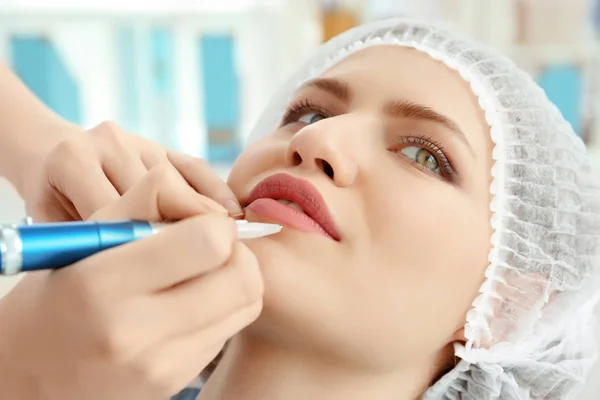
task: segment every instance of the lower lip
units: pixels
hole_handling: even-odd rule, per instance
[[[311,218],[305,214],[293,208],[283,204],[278,201],[273,199],[262,198],[254,201],[245,208],[258,215],[293,229],[308,233],[319,234],[328,238],[333,239],[322,227]]]

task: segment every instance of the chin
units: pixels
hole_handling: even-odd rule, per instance
[[[335,265],[346,265],[335,255],[341,251],[335,246],[340,244],[320,236],[308,234],[290,229],[285,233],[246,241],[247,246],[254,252],[258,260],[265,284],[265,293],[262,314],[249,330],[271,340],[284,341],[288,344],[311,346],[323,340],[323,332],[314,327],[323,327],[323,321],[332,320],[331,316],[339,314],[332,300],[332,291],[336,291],[336,276],[339,276],[339,269]],[[328,347],[332,343],[327,341]]]
[[[283,229],[281,233],[274,235],[248,240],[244,240],[244,242],[256,256],[263,274],[277,273],[277,272],[297,275],[299,270],[305,270],[314,264],[313,252],[308,251],[315,246],[314,239],[306,238],[307,235],[300,232]]]

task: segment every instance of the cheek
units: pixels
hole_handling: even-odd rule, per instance
[[[420,333],[415,346],[421,343],[427,348],[438,348],[445,345],[454,332],[464,325],[466,314],[482,283],[490,246],[489,207],[485,204],[478,206],[468,197],[452,188],[441,188],[437,183],[405,182],[406,184],[393,189],[387,188],[387,196],[380,196],[376,204],[369,204],[371,218],[366,222],[370,227],[373,265],[378,266],[369,272],[373,279],[369,285],[371,292],[364,294],[377,302],[370,307],[387,311],[387,315],[380,317],[380,323],[390,325],[380,328],[396,331],[398,335],[407,334],[406,329]]]

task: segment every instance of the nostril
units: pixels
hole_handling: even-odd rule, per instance
[[[332,179],[334,178],[334,171],[331,165],[328,163],[324,161],[323,166],[324,171],[329,178]]]
[[[316,161],[319,166],[323,171],[330,179],[334,179],[334,172],[333,168],[330,163],[322,159],[317,159]]]
[[[303,161],[301,156],[298,152],[294,152],[293,157],[293,165],[300,165],[302,162]]]

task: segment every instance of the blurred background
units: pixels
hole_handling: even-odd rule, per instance
[[[105,120],[113,120],[130,132],[137,133],[167,146],[205,158],[226,175],[229,166],[239,152],[243,140],[274,90],[325,40],[362,22],[400,15],[405,15],[443,22],[453,28],[499,48],[511,56],[536,78],[578,133],[594,148],[600,125],[595,121],[600,115],[600,70],[597,65],[600,54],[597,39],[600,35],[600,1],[592,0],[237,0],[0,0],[0,56],[47,105],[65,118],[89,128]]]
[[[273,92],[323,41],[363,22],[400,15],[442,22],[452,28],[501,49],[535,77],[577,132],[586,141],[600,166],[600,0],[217,0],[0,0],[0,60],[10,66],[40,99],[64,118],[90,128],[106,120],[115,121],[126,130],[159,142],[166,146],[205,158],[225,177],[245,138]],[[24,215],[23,205],[5,181],[0,183],[0,222],[14,222]],[[600,398],[600,370],[588,394],[589,400]]]

